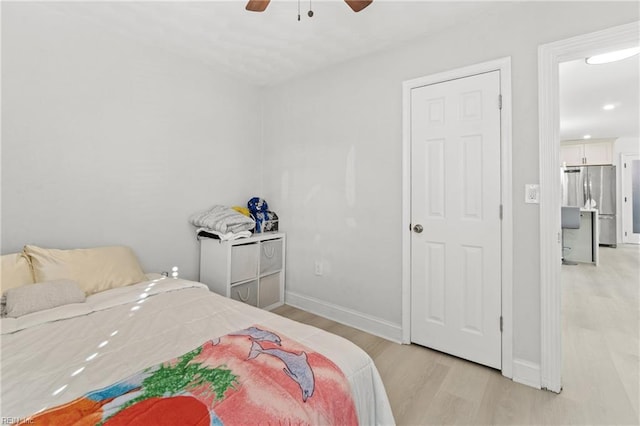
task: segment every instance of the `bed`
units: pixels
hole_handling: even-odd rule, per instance
[[[202,283],[145,274],[143,281],[123,286],[109,284],[95,292],[88,291],[85,300],[1,319],[1,416],[14,422],[29,419],[36,424],[71,422],[69,415],[80,416],[76,424],[144,424],[155,417],[143,417],[153,411],[168,424],[172,423],[167,416],[184,411],[199,416],[182,419],[181,424],[358,424],[369,425],[394,423],[386,392],[373,362],[364,351],[343,338],[212,293]],[[58,275],[83,275],[77,269],[60,272],[60,259],[44,259],[57,267],[38,277],[38,259],[22,253],[29,263],[36,282]],[[201,381],[207,371],[217,378],[230,378],[224,388],[209,388]],[[170,370],[177,370],[180,380],[198,370],[187,386],[175,385],[175,378],[159,379]],[[169,388],[153,389],[153,378],[171,384]],[[139,396],[149,388],[157,392],[150,396]],[[8,280],[3,270],[3,293]],[[301,371],[310,366],[314,371]]]

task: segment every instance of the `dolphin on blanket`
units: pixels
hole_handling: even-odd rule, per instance
[[[281,344],[281,340],[279,336],[272,332],[265,330],[252,326],[252,327],[231,333],[228,335],[233,336],[241,336],[245,335],[249,337],[253,341],[265,341],[272,342],[280,346]]]
[[[306,353],[304,352],[297,354],[279,349],[264,349],[257,341],[253,341],[248,357],[248,360],[254,359],[261,354],[266,354],[279,359],[285,364],[284,372],[299,385],[302,393],[302,399],[304,402],[313,395],[315,387],[315,382],[313,372],[308,362]]]

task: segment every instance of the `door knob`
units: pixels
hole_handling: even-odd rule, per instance
[[[423,226],[419,224],[417,224],[413,227],[413,231],[417,233],[421,233],[423,230]]]

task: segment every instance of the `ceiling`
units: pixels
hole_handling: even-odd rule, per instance
[[[599,65],[589,65],[582,59],[560,64],[560,135],[562,140],[570,140],[583,139],[583,135],[591,135],[591,139],[626,137],[638,137],[640,133],[640,101],[640,55],[620,61]],[[603,110],[604,104],[611,104],[616,107],[611,110]]]
[[[269,86],[357,57],[395,46],[410,39],[435,33],[478,17],[498,7],[515,7],[513,2],[469,1],[375,0],[370,6],[356,14],[341,0],[312,0],[314,18],[308,18],[309,0],[301,0],[301,21],[297,20],[298,2],[289,0],[273,0],[264,13],[247,12],[244,8],[245,0],[213,1],[140,2],[118,1],[93,1],[27,3],[38,11],[51,15],[61,14],[78,23],[88,23],[99,31],[117,33],[134,40],[211,66],[216,69],[259,86]],[[560,64],[560,85],[561,140],[580,139],[587,133],[595,139],[639,135],[639,61],[636,57],[611,64],[591,66],[580,60]],[[611,111],[601,110],[605,103],[614,103],[618,107]]]
[[[506,4],[478,1],[463,2],[375,0],[370,6],[356,14],[341,0],[312,0],[314,18],[308,18],[309,0],[301,0],[301,21],[297,20],[298,2],[289,0],[272,0],[265,13],[246,12],[244,0],[229,1],[125,2],[82,2],[37,3],[48,13],[61,14],[87,22],[103,31],[112,31],[142,42],[213,66],[217,69],[247,80],[259,86],[276,84],[296,76],[393,46],[421,35],[432,34],[458,23],[473,19],[484,12]]]

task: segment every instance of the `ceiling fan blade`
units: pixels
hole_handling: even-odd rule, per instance
[[[345,1],[354,12],[358,12],[365,8],[371,4],[373,0],[345,0]]]
[[[262,12],[266,9],[270,2],[270,0],[249,0],[245,8],[246,10],[254,12]]]

